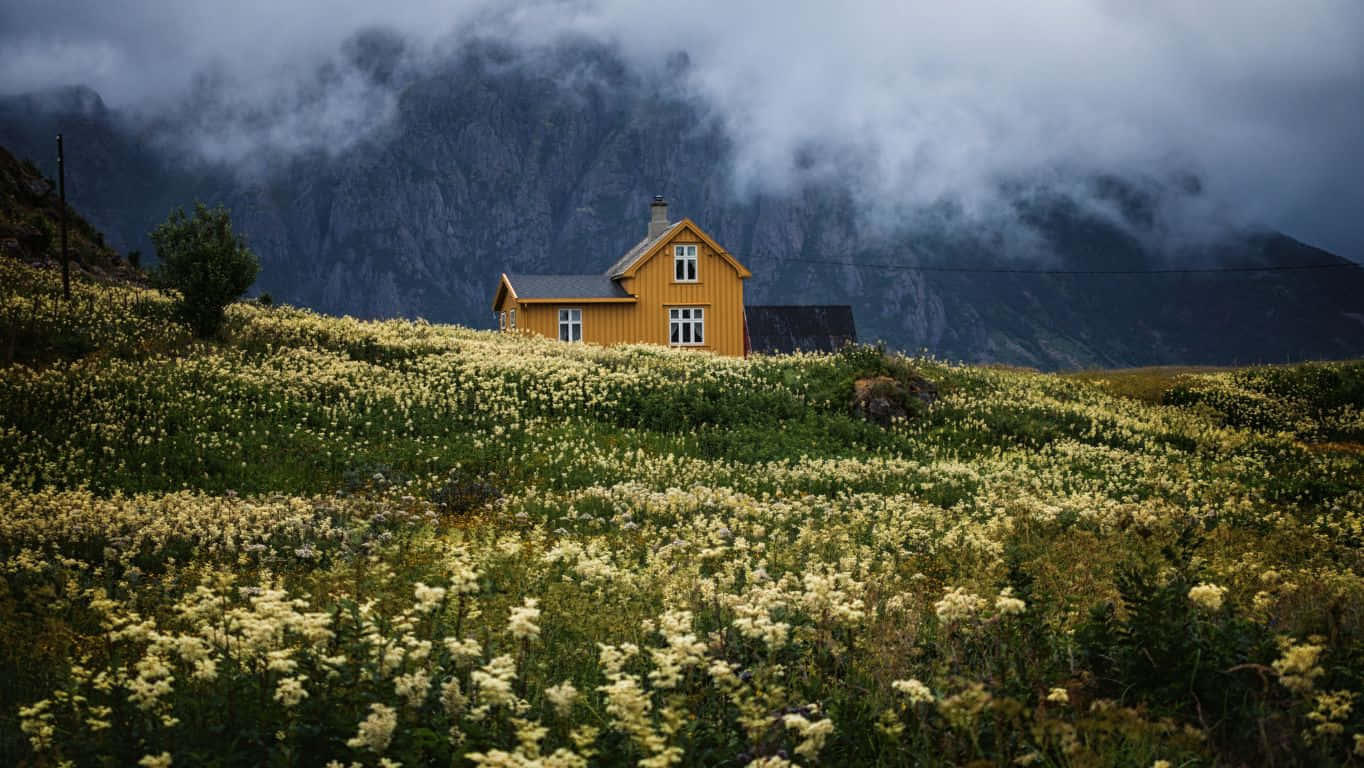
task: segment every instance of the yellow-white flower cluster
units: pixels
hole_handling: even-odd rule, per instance
[[[266,734],[291,747],[299,717],[344,698],[346,733],[334,735],[338,763],[390,760],[430,742],[479,766],[585,766],[606,744],[644,767],[701,759],[692,745],[743,744],[727,761],[770,766],[847,761],[849,739],[888,738],[886,756],[950,749],[952,762],[1105,764],[1122,756],[1200,754],[1177,738],[1180,728],[1093,698],[1098,683],[1073,669],[1029,670],[1030,664],[1072,667],[1091,609],[1109,602],[1124,616],[1118,571],[1149,563],[1162,579],[1174,572],[1160,553],[1190,530],[1209,531],[1190,564],[1206,580],[1186,592],[1201,628],[1231,618],[1230,604],[1301,638],[1322,624],[1322,604],[1359,605],[1364,579],[1348,567],[1364,539],[1364,498],[1353,453],[1299,444],[1309,430],[1268,434],[1231,427],[1197,409],[1151,406],[1050,375],[913,362],[946,385],[929,415],[882,430],[852,421],[822,383],[844,374],[833,357],[728,359],[643,347],[596,348],[405,321],[366,322],[290,309],[235,306],[224,341],[189,355],[95,357],[75,365],[0,370],[0,566],[9,599],[47,606],[49,623],[90,614],[77,639],[50,635],[43,647],[80,647],[61,688],[24,695],[18,728],[41,764],[59,764],[66,739],[102,746],[137,716],[149,765],[184,753],[170,747],[203,705],[243,688]],[[1271,669],[1296,703],[1297,729],[1341,751],[1355,696],[1327,674],[1328,640],[1286,641]],[[749,392],[797,415],[752,425],[718,410],[697,426],[669,411],[732,392]],[[1023,697],[987,682],[1018,670],[1036,674]],[[65,428],[34,427],[33,402],[51,403]],[[872,711],[878,736],[837,713]],[[1014,740],[1029,746],[1015,755],[971,751]],[[976,741],[985,724],[1027,736]],[[1105,754],[1098,745],[1112,732],[1134,740]],[[496,491],[462,506],[471,485]],[[1341,410],[1328,427],[1339,430],[1358,414]],[[280,489],[300,473],[317,485]]]

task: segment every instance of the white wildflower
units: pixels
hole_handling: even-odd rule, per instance
[[[946,624],[970,620],[987,605],[984,599],[972,593],[968,592],[962,586],[954,589],[948,589],[942,599],[935,603],[935,613],[939,620]]]
[[[512,690],[512,684],[516,677],[516,663],[511,655],[501,655],[494,658],[481,668],[471,673],[471,680],[483,703],[493,706],[513,706],[518,702]]]
[[[557,685],[545,689],[545,694],[559,716],[566,717],[570,714],[573,706],[579,696],[579,692],[571,682],[565,681]]]
[[[1280,676],[1280,682],[1290,690],[1300,694],[1313,690],[1315,679],[1324,675],[1324,670],[1317,663],[1324,649],[1323,645],[1301,644],[1287,647],[1282,657],[1274,662],[1272,666]]]
[[[929,687],[916,679],[897,680],[892,683],[893,689],[907,696],[911,703],[917,704],[924,703],[931,703],[934,699],[934,695]]]
[[[446,594],[446,588],[435,586],[428,586],[421,582],[417,582],[414,587],[414,595],[417,602],[417,612],[422,613],[430,613],[439,607]]]
[[[524,640],[532,640],[538,638],[540,631],[539,626],[535,623],[539,618],[541,613],[537,606],[538,600],[529,597],[524,599],[523,606],[512,607],[508,621],[508,630],[514,638]]]
[[[290,676],[279,679],[273,698],[287,708],[293,708],[304,698],[308,697],[308,693],[303,684],[304,676]]]
[[[407,706],[413,709],[419,709],[425,700],[430,686],[430,675],[424,670],[417,670],[412,673],[396,676],[394,682],[395,693],[399,698],[404,699]]]
[[[789,729],[796,730],[802,741],[795,749],[795,753],[813,761],[817,759],[818,754],[827,738],[833,732],[833,722],[827,718],[812,722],[802,715],[795,713],[789,713],[783,716],[783,724]]]
[[[1209,612],[1216,612],[1221,609],[1226,589],[1217,585],[1208,583],[1201,583],[1189,590],[1188,598],[1200,607]]]
[[[482,656],[483,652],[482,646],[477,640],[468,638],[461,640],[447,636],[443,642],[447,651],[457,661],[466,661],[476,659]]]
[[[1013,596],[1012,587],[1006,587],[999,594],[995,602],[995,607],[999,614],[1005,616],[1020,615],[1026,611],[1026,603],[1021,599]]]
[[[380,703],[373,703],[370,708],[372,713],[358,725],[357,735],[347,741],[347,746],[357,749],[367,749],[376,753],[381,753],[388,747],[397,724],[397,715],[396,710]]]
[[[461,551],[456,553],[451,563],[451,583],[450,590],[457,594],[468,595],[478,592],[479,586],[478,582],[479,572],[466,561],[464,553]]]
[[[460,684],[457,678],[451,677],[441,685],[441,701],[444,712],[452,718],[462,713],[467,703],[467,698],[463,695]]]

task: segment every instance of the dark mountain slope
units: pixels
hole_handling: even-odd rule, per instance
[[[62,211],[57,182],[43,176],[33,163],[20,161],[0,146],[0,258],[12,258],[33,266],[58,267],[62,257],[60,230]],[[72,272],[100,279],[141,282],[144,276],[107,244],[102,234],[68,205],[67,216],[67,251]]]
[[[695,106],[628,70],[606,50],[574,47],[528,59],[491,45],[473,45],[437,70],[392,83],[399,105],[392,123],[342,151],[271,159],[264,174],[185,163],[126,117],[105,109],[90,91],[0,101],[0,142],[42,163],[57,127],[69,136],[70,198],[122,248],[136,247],[173,206],[201,200],[226,203],[263,262],[260,285],[278,298],[335,313],[418,316],[487,327],[492,290],[499,272],[599,272],[642,235],[652,194],[667,194],[674,214],[696,219],[754,271],[747,294],[751,304],[852,304],[861,338],[954,358],[1054,367],[1251,362],[1364,355],[1364,269],[1136,276],[939,273],[826,264],[1036,266],[1063,269],[1160,269],[1177,263],[1274,266],[1346,262],[1275,233],[1227,234],[1210,244],[1174,249],[1155,236],[1161,195],[1196,195],[1196,185],[1165,187],[1133,180],[1094,179],[1088,194],[1113,201],[1111,215],[1043,186],[1019,192],[1009,218],[1027,223],[1032,237],[1031,261],[1020,261],[999,238],[944,212],[905,223],[894,237],[866,235],[849,185],[812,184],[782,196],[738,195],[732,185],[732,150],[722,131]]]

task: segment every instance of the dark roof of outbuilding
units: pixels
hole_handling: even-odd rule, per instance
[[[856,332],[852,308],[846,305],[783,305],[779,306],[746,306],[745,311],[750,345],[753,352],[776,354],[798,351],[834,352],[846,344],[856,342]]]
[[[520,299],[589,299],[632,298],[615,281],[605,275],[510,275],[506,276],[516,296]]]

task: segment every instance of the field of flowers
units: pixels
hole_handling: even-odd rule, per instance
[[[734,360],[649,347],[597,348],[406,321],[370,322],[239,303],[220,341],[195,343],[154,291],[82,285],[72,306],[54,300],[51,275],[0,262],[0,320],[9,350],[0,385],[0,765],[339,765],[618,766],[957,765],[1024,766],[1355,765],[1364,761],[1364,363],[1338,363],[1187,375],[1156,404],[1114,395],[1096,382],[895,357],[862,346],[837,355]],[[855,379],[873,375],[931,379],[940,397],[886,428],[860,419],[850,406]]]

